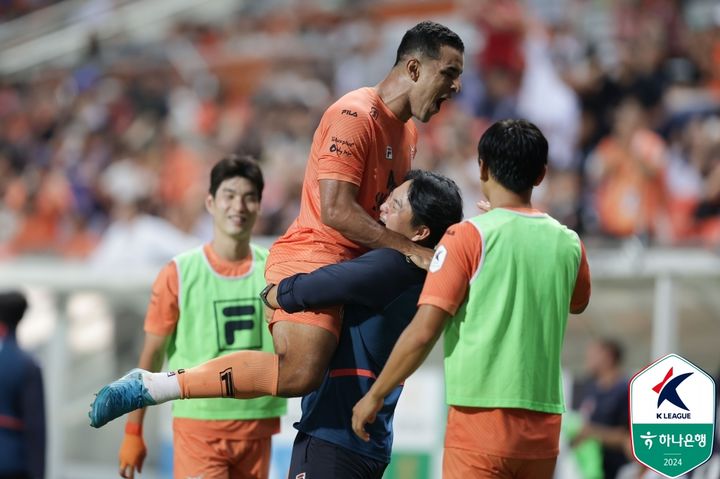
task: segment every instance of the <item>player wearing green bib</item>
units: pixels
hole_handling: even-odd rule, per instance
[[[444,330],[446,399],[449,407],[443,466],[444,479],[508,478],[551,479],[558,452],[561,414],[564,410],[561,376],[561,354],[568,313],[582,313],[590,299],[590,276],[584,248],[576,233],[531,206],[532,189],[541,183],[547,169],[547,140],[536,126],[522,120],[505,120],[493,124],[481,138],[478,148],[482,189],[490,204],[490,211],[450,228],[437,248],[420,298],[418,312],[395,346],[387,364],[369,392],[354,408],[353,429],[361,438],[368,439],[363,425],[373,421],[384,397],[420,365]]]
[[[250,158],[233,156],[222,160],[212,169],[206,206],[213,219],[213,237],[211,243],[179,255],[160,272],[153,286],[153,294],[145,322],[145,342],[139,363],[141,369],[159,371],[167,354],[169,368],[192,367],[214,358],[240,350],[273,351],[273,343],[264,319],[264,308],[257,294],[265,286],[264,271],[268,251],[250,243],[250,235],[258,215],[264,182],[259,165]],[[271,436],[279,431],[279,417],[286,412],[286,399],[270,397],[244,400],[235,399],[231,378],[228,372],[222,398],[174,402],[173,410],[174,477],[238,478],[268,478]],[[120,476],[132,478],[136,470],[140,473],[146,453],[142,432],[144,409],[129,413],[125,437],[120,450]]]
[[[209,259],[214,252],[205,253],[206,248],[199,248],[182,254],[174,259],[177,269],[180,288],[178,298],[180,314],[176,329],[167,343],[168,368],[176,372],[182,366],[193,367],[208,360],[234,351],[250,349],[273,352],[272,338],[265,322],[263,304],[255,292],[260,291],[265,287],[264,268],[268,253],[266,249],[251,244],[248,271],[239,275],[224,275],[214,267]],[[227,383],[226,399],[198,399],[191,401],[178,401],[173,403],[173,417],[213,420],[278,418],[286,412],[286,399],[274,397],[264,397],[238,401],[233,398],[232,383]]]

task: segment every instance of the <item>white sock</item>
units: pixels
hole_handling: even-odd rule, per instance
[[[142,374],[143,382],[153,400],[158,404],[171,400],[180,399],[181,396],[179,383],[176,372],[162,372],[154,373],[146,372]]]

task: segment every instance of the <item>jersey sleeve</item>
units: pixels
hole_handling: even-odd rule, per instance
[[[325,114],[323,121],[325,128],[320,128],[320,133],[315,139],[318,155],[318,180],[341,180],[360,186],[367,161],[372,133],[370,126],[370,119],[365,113],[359,112],[349,107],[345,108],[341,105],[334,105]]]
[[[176,328],[179,317],[178,292],[179,286],[177,267],[175,262],[171,261],[160,272],[156,278],[152,288],[152,294],[146,315],[144,328],[145,332],[163,336],[172,334]]]
[[[581,252],[581,259],[574,289],[571,299],[571,310],[582,308],[586,306],[589,302],[591,291],[591,281],[588,261],[584,244],[580,240]]]
[[[470,282],[478,267],[482,253],[482,239],[479,232],[471,222],[467,221],[451,226],[447,231],[436,249],[418,304],[433,305],[445,311],[451,315],[455,314],[465,299]]]

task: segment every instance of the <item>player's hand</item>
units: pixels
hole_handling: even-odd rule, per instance
[[[477,208],[482,212],[480,213],[486,213],[492,209],[491,205],[489,201],[481,200],[483,201],[478,201],[476,204]]]
[[[141,474],[143,464],[147,451],[142,435],[127,433],[126,431],[119,453],[119,475],[124,478],[130,479],[134,479],[135,470]]]
[[[376,398],[371,393],[367,393],[353,408],[352,426],[354,433],[363,440],[367,442],[370,438],[369,434],[365,429],[365,424],[374,423],[377,414],[383,406],[383,398]]]
[[[432,260],[434,252],[431,248],[419,247],[415,248],[411,254],[407,255],[407,258],[420,268],[421,268],[427,271]]]

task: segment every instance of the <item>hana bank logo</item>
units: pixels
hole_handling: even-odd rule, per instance
[[[639,371],[631,380],[629,388],[631,443],[634,457],[642,464],[664,477],[678,478],[704,463],[711,457],[715,433],[716,393],[714,380],[703,370],[686,359],[676,354],[668,354]]]
[[[658,394],[657,409],[666,401],[683,410],[688,411],[687,413],[657,413],[657,419],[690,419],[690,410],[685,404],[681,398],[677,390],[680,385],[689,377],[693,374],[693,372],[683,373],[673,378],[673,367],[670,367],[663,380],[651,389]]]

